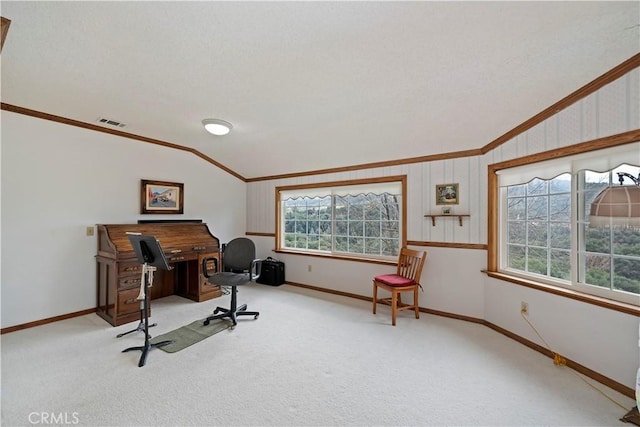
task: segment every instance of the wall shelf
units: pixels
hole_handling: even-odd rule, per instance
[[[463,224],[463,218],[466,217],[470,217],[470,215],[468,214],[453,214],[449,215],[437,214],[427,214],[423,216],[426,218],[428,217],[431,218],[432,222],[432,226],[436,226],[436,218],[440,217],[449,218],[458,218],[459,222],[459,225],[462,226]]]

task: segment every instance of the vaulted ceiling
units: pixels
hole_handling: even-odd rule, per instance
[[[0,13],[12,22],[1,54],[2,102],[187,148],[207,157],[244,178],[264,177],[475,149],[479,149],[640,51],[640,2],[431,2],[274,2],[135,2],[3,1]],[[235,126],[230,134],[219,138],[207,133],[200,122],[205,118],[222,118]],[[101,117],[126,124],[120,129],[96,122]]]

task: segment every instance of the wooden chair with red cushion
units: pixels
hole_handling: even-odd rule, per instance
[[[427,255],[426,251],[417,251],[406,248],[402,248],[400,254],[396,273],[379,275],[373,279],[373,314],[376,314],[376,307],[378,303],[387,304],[391,305],[392,313],[392,325],[395,326],[398,311],[414,309],[416,319],[419,319],[418,288],[422,288],[420,283],[422,271]],[[413,292],[413,304],[406,304],[402,303],[401,296],[401,292]],[[383,298],[378,299],[378,288],[381,288],[391,293],[391,297]]]

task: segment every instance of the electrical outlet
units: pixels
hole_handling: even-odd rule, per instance
[[[308,272],[311,272],[312,270],[312,266],[310,265],[308,265]]]
[[[529,315],[529,307],[527,302],[522,301],[521,304],[521,313]]]
[[[86,229],[86,236],[93,236],[94,234],[94,227],[92,226],[87,226]]]

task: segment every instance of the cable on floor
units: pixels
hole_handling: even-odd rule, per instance
[[[521,315],[523,318],[529,325],[546,346],[549,351],[553,354],[553,359],[554,365],[559,366],[566,366],[566,359],[556,352],[552,350],[550,345],[546,341],[528,318],[525,310],[521,310]],[[626,411],[627,409],[626,407],[608,395],[585,379],[584,377],[574,370],[570,368],[570,372],[571,372],[592,388],[609,400],[621,408]]]

